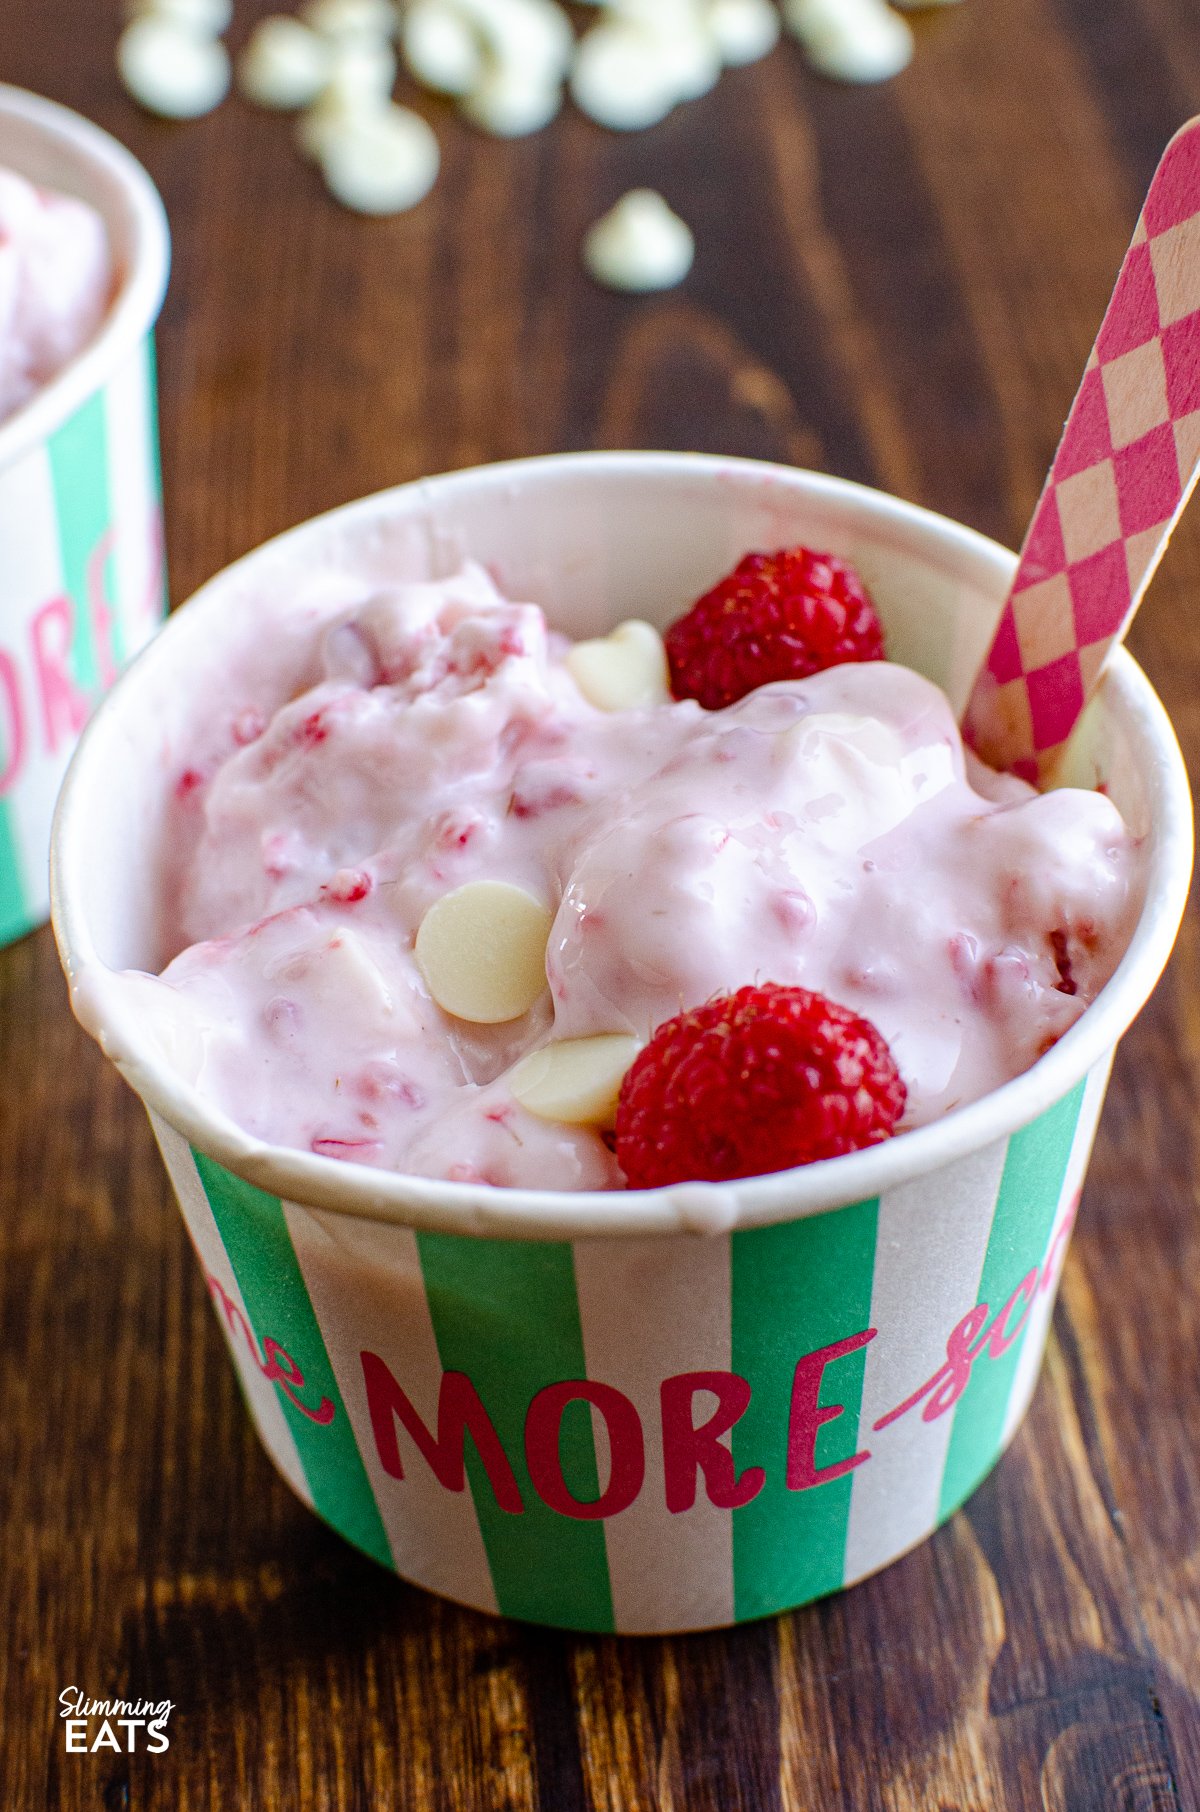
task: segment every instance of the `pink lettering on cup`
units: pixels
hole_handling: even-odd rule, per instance
[[[999,1358],[1014,1343],[1024,1328],[1037,1288],[1041,1268],[1035,1265],[1020,1282],[993,1321],[989,1331],[988,1351],[991,1358]],[[1023,1308],[1015,1324],[1010,1330],[1007,1326],[1008,1318],[1019,1299],[1023,1300]]]
[[[465,1487],[465,1439],[470,1433],[500,1510],[521,1515],[525,1509],[513,1470],[490,1417],[470,1377],[461,1371],[444,1371],[439,1390],[437,1435],[429,1430],[383,1359],[366,1349],[360,1355],[373,1434],[380,1463],[390,1476],[402,1480],[405,1474],[395,1426],[399,1421],[441,1485],[450,1491],[461,1492]]]
[[[660,1391],[666,1506],[674,1514],[691,1509],[696,1499],[698,1473],[703,1475],[708,1502],[721,1509],[738,1508],[752,1500],[763,1487],[766,1474],[762,1466],[752,1466],[737,1475],[730,1449],[723,1439],[745,1412],[751,1400],[751,1386],[745,1378],[726,1371],[697,1371],[679,1374],[662,1381]],[[693,1418],[694,1397],[702,1391],[715,1395],[718,1403],[709,1417],[698,1425]]]
[[[74,619],[70,598],[61,595],[51,599],[37,610],[31,622],[32,651],[42,710],[43,728],[47,752],[54,753],[62,742],[73,740],[83,728],[88,712],[87,700],[75,683],[69,671],[69,662],[74,632]]]
[[[922,1415],[924,1421],[934,1421],[953,1407],[969,1383],[974,1362],[986,1343],[988,1336],[989,1303],[982,1301],[964,1315],[952,1331],[946,1343],[946,1362],[904,1401],[874,1423],[874,1431],[879,1432],[901,1417],[928,1396]]]
[[[615,1387],[593,1380],[567,1380],[553,1383],[536,1392],[529,1406],[525,1426],[525,1455],[530,1477],[539,1495],[550,1509],[577,1520],[599,1520],[626,1509],[640,1493],[645,1475],[644,1441],[640,1418],[633,1402]],[[606,1487],[595,1500],[580,1500],[570,1491],[562,1472],[560,1444],[562,1416],[571,1402],[586,1402],[598,1410],[606,1425],[610,1458],[609,1478]]]
[[[266,1337],[263,1343],[265,1358],[260,1353],[255,1335],[242,1311],[214,1275],[206,1274],[209,1291],[223,1315],[231,1338],[240,1335],[258,1368],[268,1381],[278,1383],[295,1407],[309,1419],[321,1425],[328,1425],[335,1416],[335,1404],[324,1395],[316,1409],[309,1408],[297,1394],[305,1383],[304,1375],[290,1354],[272,1338]]]
[[[298,1392],[305,1384],[304,1375],[288,1352],[269,1336],[265,1336],[262,1343],[265,1360],[261,1367],[264,1376],[270,1381],[278,1383],[295,1407],[306,1417],[319,1425],[328,1425],[334,1418],[335,1406],[330,1398],[323,1396],[317,1408],[312,1410],[299,1397]]]
[[[845,1404],[820,1404],[820,1393],[826,1368],[837,1359],[862,1348],[875,1338],[878,1329],[869,1328],[818,1349],[800,1359],[794,1372],[789,1423],[786,1483],[790,1490],[803,1490],[842,1477],[870,1458],[870,1451],[865,1449],[825,1467],[817,1468],[815,1461],[815,1443],[820,1427],[844,1414]]]

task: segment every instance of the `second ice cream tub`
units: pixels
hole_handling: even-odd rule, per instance
[[[99,696],[157,628],[165,608],[153,334],[167,279],[168,235],[161,203],[149,176],[125,149],[94,125],[59,106],[0,83],[0,163],[42,187],[77,196],[101,214],[115,270],[115,294],[98,332],[47,385],[0,424],[0,946],[44,922],[49,907],[48,848],[54,802],[79,731]]]
[[[1017,1430],[1033,1393],[1115,1044],[1150,992],[1171,948],[1186,898],[1192,855],[1188,786],[1172,731],[1147,681],[1125,652],[1115,658],[1071,752],[1071,782],[1106,787],[1145,848],[1146,895],[1137,928],[1114,978],[1085,1014],[1029,1072],[932,1124],[846,1158],[732,1184],[573,1194],[410,1179],[262,1144],[244,1134],[189,1085],[120,969],[157,969],[169,954],[154,879],[171,778],[223,676],[255,659],[254,599],[350,570],[367,583],[448,575],[466,555],[485,563],[507,596],[530,599],[573,636],[597,634],[630,615],[665,622],[748,550],[805,542],[849,557],[863,574],[887,627],[890,657],[920,669],[961,706],[1013,572],[1013,555],[963,528],[899,502],[825,477],[745,462],[647,454],[561,457],[465,472],[384,493],[290,532],[219,575],[183,610],[102,707],[81,746],[59,806],[54,853],[55,924],[77,1014],[146,1102],[252,1416],[269,1454],[298,1495],[354,1544],[407,1579],[481,1609],[585,1631],[665,1632],[732,1624],[798,1605],[870,1574],[925,1538],[972,1492]]]

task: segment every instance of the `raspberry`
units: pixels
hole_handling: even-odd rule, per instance
[[[747,554],[730,574],[697,601],[689,612],[673,624],[665,636],[673,692],[677,698],[696,698],[707,710],[726,707],[764,683],[805,677],[841,663],[884,659],[884,634],[869,597],[853,567],[837,557],[798,547],[769,554]]]
[[[630,1187],[644,1188],[691,1180],[724,1180],[766,1173],[853,1151],[890,1137],[904,1109],[907,1092],[885,1040],[868,1020],[819,994],[800,987],[768,984],[746,987],[662,1023],[635,1060],[622,1084],[616,1121],[616,1154]]]

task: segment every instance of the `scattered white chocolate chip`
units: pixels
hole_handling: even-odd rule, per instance
[[[237,72],[240,90],[247,98],[260,106],[287,111],[310,105],[318,98],[328,79],[332,57],[326,39],[293,17],[277,15],[260,20],[238,61]]]
[[[440,157],[436,136],[426,122],[414,112],[390,102],[374,109],[339,113],[335,105],[318,150],[322,172],[330,192],[349,209],[366,214],[383,215],[406,211],[426,196],[436,179]]]
[[[296,127],[297,144],[304,155],[319,163],[330,143],[353,133],[362,121],[370,118],[388,104],[378,99],[373,106],[356,105],[353,100],[327,85],[315,103],[302,113]]]
[[[650,623],[631,619],[619,625],[607,637],[577,642],[567,655],[567,666],[582,694],[591,704],[603,711],[650,707],[666,702],[670,696],[668,661],[662,637]]]
[[[230,83],[229,55],[219,37],[201,35],[166,15],[146,13],[135,18],[122,32],[117,49],[117,69],[128,92],[146,109],[163,116],[180,119],[198,117],[211,111],[224,98]]]
[[[561,86],[574,49],[574,34],[566,14],[553,0],[420,0],[453,9],[474,33],[479,59],[478,73],[461,94],[460,109],[478,128],[501,137],[525,136],[542,128],[558,113],[562,99]]]
[[[300,10],[300,19],[314,30],[330,38],[390,36],[396,26],[396,15],[390,0],[309,0]]]
[[[672,109],[678,100],[669,71],[655,52],[655,39],[634,25],[604,20],[589,30],[578,46],[570,79],[571,95],[580,109],[601,124],[616,130],[639,130],[660,122]]]
[[[622,1080],[641,1047],[639,1040],[628,1034],[607,1034],[554,1042],[530,1053],[513,1067],[507,1078],[512,1096],[531,1113],[546,1120],[604,1128],[613,1125]]]
[[[389,100],[396,76],[397,59],[389,43],[381,38],[346,38],[332,40],[332,56],[324,92],[350,110],[378,108]]]
[[[422,920],[415,942],[416,960],[433,1000],[449,1014],[477,1024],[500,1023],[520,1017],[532,1007],[547,986],[545,955],[552,919],[544,905],[526,890],[506,882],[487,880],[467,883],[436,901]]]
[[[543,129],[560,110],[563,95],[558,84],[530,74],[518,66],[501,64],[489,70],[460,102],[460,110],[473,124],[495,136],[509,138],[522,137]]]
[[[302,112],[296,126],[295,136],[297,146],[303,156],[314,161],[319,161],[327,144],[337,131],[345,127],[348,116],[346,107],[339,101],[331,98],[324,91],[312,106]]]
[[[232,19],[232,0],[130,0],[125,9],[127,17],[132,18],[139,15],[152,14],[171,19],[193,33],[201,35],[219,35],[228,29]]]
[[[707,92],[719,77],[723,60],[708,14],[709,0],[607,0],[598,23],[586,32],[576,51],[571,88],[577,104],[599,122],[615,129],[631,130],[655,123],[679,103]]]
[[[401,50],[407,68],[416,80],[433,91],[456,96],[463,95],[479,82],[483,73],[483,48],[478,35],[468,19],[453,5],[443,0],[417,0],[404,12],[401,35]]]
[[[521,4],[527,7],[532,6],[541,16],[540,32],[548,54],[552,54],[560,76],[566,76],[575,49],[576,39],[575,30],[567,13],[557,0],[521,0]]]
[[[742,66],[755,62],[769,53],[778,41],[781,29],[780,17],[771,0],[709,0],[707,24],[723,63],[729,66]]]
[[[446,4],[453,4],[472,22],[484,42],[489,60],[516,73],[525,73],[531,81],[558,82],[565,76],[574,52],[575,38],[569,19],[555,0],[442,0]]]
[[[656,54],[669,79],[676,98],[680,102],[701,97],[714,87],[721,74],[722,59],[713,35],[697,16],[679,29],[670,29],[664,24],[658,28]]]
[[[837,80],[865,83],[883,81],[897,75],[912,59],[914,43],[910,26],[882,0],[783,0],[785,23],[802,44],[807,60],[818,72]]]
[[[588,231],[582,254],[587,271],[599,282],[615,289],[644,292],[671,288],[686,276],[694,259],[694,238],[689,228],[670,208],[661,195],[650,189],[637,189],[630,191]]]
[[[324,163],[331,194],[362,213],[387,214],[415,205],[437,177],[437,148],[428,129],[401,125],[390,99],[397,64],[391,40],[398,37],[408,71],[428,89],[454,96],[471,123],[497,136],[516,137],[539,131],[558,113],[567,74],[575,103],[599,123],[623,131],[653,126],[681,102],[709,91],[723,67],[749,63],[767,54],[779,38],[780,20],[772,0],[595,0],[596,21],[577,42],[570,17],[558,0],[307,0],[298,15],[260,19],[238,63],[238,84],[248,100],[272,109],[310,109],[297,129],[301,150]],[[230,86],[229,58],[219,36],[232,17],[232,0],[125,0],[128,23],[118,45],[118,69],[129,92],[149,110],[176,118],[196,117],[215,108]],[[912,31],[883,0],[780,0],[788,26],[820,72],[847,81],[883,81],[912,58]],[[670,288],[686,274],[695,252],[691,233],[652,190],[636,190],[591,229],[584,260],[597,280],[623,290]],[[953,4],[955,0],[893,0],[898,7]]]

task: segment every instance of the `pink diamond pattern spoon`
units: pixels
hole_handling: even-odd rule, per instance
[[[1022,549],[1017,574],[964,715],[964,737],[987,762],[1035,782],[1048,780],[1099,678],[1111,648],[1123,638],[1200,474],[1200,116],[1176,133],[1159,164]]]

